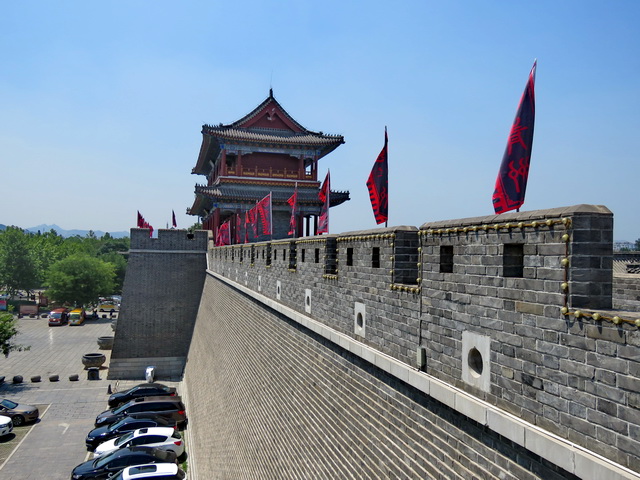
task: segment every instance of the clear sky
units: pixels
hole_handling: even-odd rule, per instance
[[[194,186],[206,178],[190,174],[199,153],[202,124],[230,123],[244,116],[267,97],[270,86],[281,105],[306,129],[344,135],[346,143],[320,161],[320,175],[330,168],[333,190],[350,190],[352,200],[331,210],[331,233],[376,227],[365,182],[382,145],[385,125],[389,133],[390,225],[420,225],[425,222],[493,214],[492,192],[509,131],[533,61],[537,58],[535,137],[524,211],[587,203],[605,205],[615,213],[615,241],[640,239],[640,168],[636,143],[640,133],[640,2],[636,0],[446,1],[226,1],[35,1],[3,3],[0,16],[0,175],[2,180],[0,223],[25,227],[55,223],[65,229],[125,231],[134,226],[138,209],[155,228],[165,227],[175,209],[179,228],[191,226],[198,219],[186,214],[194,199]]]

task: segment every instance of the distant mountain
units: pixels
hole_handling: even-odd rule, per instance
[[[44,233],[53,230],[59,235],[63,237],[69,237],[76,236],[85,237],[89,232],[89,230],[65,230],[55,224],[49,225],[42,224],[34,227],[27,228],[24,230],[35,233],[39,232]],[[129,233],[128,231],[120,232],[108,232],[112,237],[117,238],[128,237]],[[106,232],[98,230],[92,230],[96,237],[102,237]]]

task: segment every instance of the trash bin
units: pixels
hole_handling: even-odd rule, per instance
[[[156,367],[154,366],[148,366],[145,371],[145,377],[147,382],[149,383],[153,383],[155,379],[155,371]]]
[[[88,380],[100,380],[99,373],[99,368],[97,367],[90,367],[86,370],[88,370]]]

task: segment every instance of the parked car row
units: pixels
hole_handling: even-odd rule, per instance
[[[52,309],[52,311],[47,316],[49,326],[58,326],[66,324],[73,325],[81,325],[89,318],[98,318],[97,312],[90,316],[83,308],[70,309],[63,307]]]
[[[37,407],[31,405],[19,404],[8,399],[2,399],[0,402],[0,437],[8,435],[13,431],[14,426],[21,426],[28,422],[34,422],[38,420],[39,416],[39,411]]]
[[[93,458],[75,467],[71,475],[72,480],[106,479],[113,480],[153,479],[174,480],[181,480],[185,478],[185,473],[178,465],[179,460],[185,455],[185,447],[180,430],[186,428],[188,421],[185,407],[175,388],[156,383],[144,383],[122,392],[113,393],[108,400],[109,409],[96,416],[95,428],[88,433],[85,441],[87,449],[93,452]]]
[[[12,421],[13,426],[20,426],[28,423],[37,421],[39,417],[39,411],[37,407],[31,405],[21,404],[15,402],[8,399],[0,400],[0,415],[2,416],[9,417]]]

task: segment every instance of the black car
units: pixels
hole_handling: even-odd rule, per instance
[[[100,480],[105,479],[110,475],[123,469],[128,466],[152,463],[177,463],[177,458],[174,452],[155,448],[138,446],[119,449],[92,460],[87,461],[75,467],[72,472],[71,480]]]
[[[127,416],[143,417],[148,418],[152,415],[158,417],[174,420],[180,429],[184,429],[188,421],[186,414],[186,409],[179,396],[161,396],[159,397],[143,397],[135,399],[117,408],[104,411],[96,417],[95,427],[111,424]]]
[[[147,427],[176,427],[175,421],[159,417],[145,418],[125,417],[120,420],[112,424],[94,428],[87,436],[85,442],[88,450],[94,450],[99,444],[128,432]]]
[[[128,402],[133,399],[141,397],[160,396],[176,396],[177,392],[175,388],[166,386],[158,383],[145,383],[133,387],[125,391],[113,393],[108,400],[108,404],[110,408],[116,407]]]

